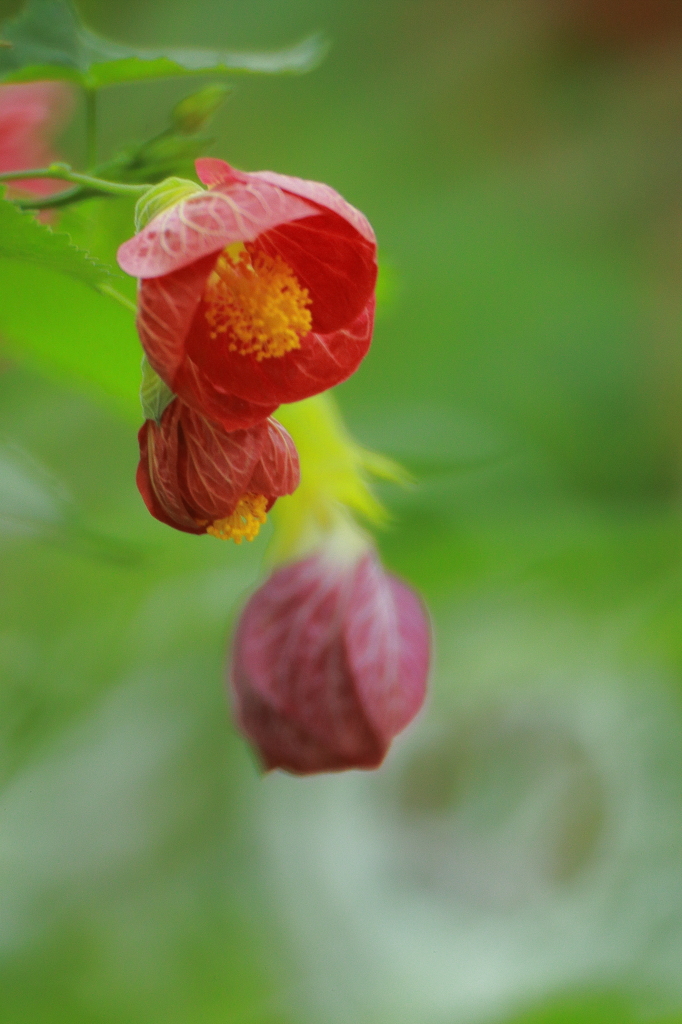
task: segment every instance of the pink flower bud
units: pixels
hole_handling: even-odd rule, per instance
[[[423,703],[429,662],[430,632],[426,613],[417,595],[401,581],[384,571],[375,552],[366,546],[352,557],[341,558],[328,546],[275,572],[247,603],[237,628],[232,657],[231,680],[236,717],[242,730],[258,748],[265,769],[281,768],[300,775],[354,768],[374,769],[381,764],[395,735],[411,721]]]

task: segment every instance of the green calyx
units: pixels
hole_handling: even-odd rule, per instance
[[[142,366],[142,380],[140,390],[140,399],[145,419],[153,420],[158,426],[165,409],[176,396],[151,367],[146,357],[143,355]]]
[[[139,199],[135,208],[135,230],[139,232],[143,228],[157,215],[188,197],[204,190],[200,185],[190,180],[177,177],[170,177],[147,190]]]

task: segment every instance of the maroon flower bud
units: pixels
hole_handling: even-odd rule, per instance
[[[411,721],[423,703],[429,661],[430,631],[425,611],[417,595],[401,581],[385,572],[373,550],[364,545],[359,553],[341,558],[329,545],[310,556],[291,563],[276,571],[248,602],[242,614],[234,642],[231,677],[236,717],[241,728],[257,747],[266,770],[278,767],[300,775],[353,768],[376,769],[384,759],[393,737]]]
[[[157,423],[148,419],[139,431],[140,461],[137,472],[137,486],[151,514],[161,521],[182,531],[197,534],[209,533],[224,539],[231,538],[237,543],[254,538],[278,496],[292,493],[299,484],[299,468],[297,452],[290,436],[278,422],[268,419],[248,429],[227,432],[174,397]]]

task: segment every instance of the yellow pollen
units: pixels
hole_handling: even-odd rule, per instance
[[[226,248],[220,255],[208,279],[204,295],[206,306],[205,316],[213,339],[224,333],[229,334],[229,350],[244,355],[253,355],[258,362],[266,358],[279,357],[292,350],[300,347],[300,339],[310,331],[312,324],[309,290],[301,286],[293,271],[279,255],[271,256],[261,251],[250,254],[240,243]]]
[[[268,502],[266,496],[246,493],[240,500],[234,512],[226,518],[214,521],[211,525],[207,527],[207,532],[216,538],[226,540],[231,539],[237,544],[241,544],[242,540],[252,541],[258,534],[261,525],[267,521],[266,510]]]

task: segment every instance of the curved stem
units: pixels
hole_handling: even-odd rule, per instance
[[[0,173],[0,183],[18,180],[44,178],[68,181],[82,186],[98,194],[107,195],[130,196],[141,195],[151,187],[149,184],[136,185],[109,181],[73,171],[69,164],[61,163],[53,163],[49,167],[30,169]]]

